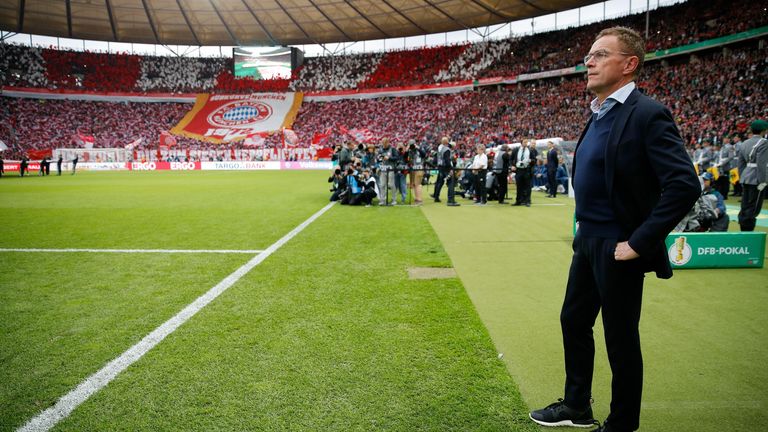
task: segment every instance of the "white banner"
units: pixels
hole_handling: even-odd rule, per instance
[[[201,170],[281,170],[281,163],[278,161],[269,161],[265,162],[253,161],[223,161],[219,162],[201,162]]]

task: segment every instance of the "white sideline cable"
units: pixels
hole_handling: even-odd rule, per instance
[[[58,422],[66,418],[81,404],[112,381],[115,377],[135,362],[193,316],[236,282],[332,207],[334,203],[329,203],[301,224],[228,276],[173,317],[165,322],[129,349],[82,382],[75,388],[58,400],[55,405],[43,411],[34,417],[16,431],[47,431],[54,427]]]

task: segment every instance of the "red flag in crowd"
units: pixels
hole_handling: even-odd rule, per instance
[[[284,137],[284,146],[287,147],[296,147],[298,144],[299,139],[298,138],[297,134],[291,129],[285,128],[283,129]]]
[[[369,130],[365,128],[356,128],[354,129],[350,129],[347,134],[355,139],[356,141],[361,143],[366,142],[371,142],[377,140],[373,133]]]
[[[28,149],[27,154],[30,159],[41,159],[45,157],[51,158],[52,156],[52,149],[48,148],[50,149],[34,150],[29,150]]]
[[[333,155],[333,149],[329,147],[325,147],[327,148],[322,148],[318,149],[316,153],[316,157],[319,159],[330,159]]]
[[[77,133],[73,137],[73,141],[79,146],[86,148],[92,148],[95,142],[95,138],[93,136]]]
[[[130,143],[125,146],[126,149],[131,150],[137,147],[142,143],[143,139],[141,137]]]
[[[259,133],[249,134],[242,142],[243,146],[248,147],[260,147],[264,145],[265,139],[269,134],[265,132],[261,132]]]
[[[159,142],[159,146],[162,147],[167,147],[169,148],[175,146],[177,143],[175,137],[174,137],[167,131],[162,131],[160,135]]]
[[[324,133],[316,132],[313,137],[311,144],[315,146],[320,146],[325,145],[331,135],[328,132]]]

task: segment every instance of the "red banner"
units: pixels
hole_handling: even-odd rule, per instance
[[[219,95],[199,94],[193,109],[170,131],[176,135],[180,135],[218,144],[242,140],[255,133],[279,131],[292,125],[303,99],[303,93],[256,93],[249,95]]]
[[[41,150],[28,150],[27,152],[27,156],[31,159],[41,159],[45,157],[51,158],[52,156],[52,149],[45,149]]]
[[[171,170],[177,171],[200,170],[201,168],[201,162],[165,162],[160,161],[156,162],[134,162],[126,164],[128,169],[134,171],[148,171]]]

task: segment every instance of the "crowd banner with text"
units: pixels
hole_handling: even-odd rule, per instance
[[[170,131],[174,134],[218,144],[239,141],[253,134],[278,131],[291,127],[303,100],[303,94],[299,92],[293,93],[261,93],[238,95],[212,94],[198,94],[194,108]]]
[[[762,268],[764,264],[766,232],[728,232],[706,233],[689,233],[671,233],[666,239],[666,243],[669,259],[673,269],[684,268]]]

